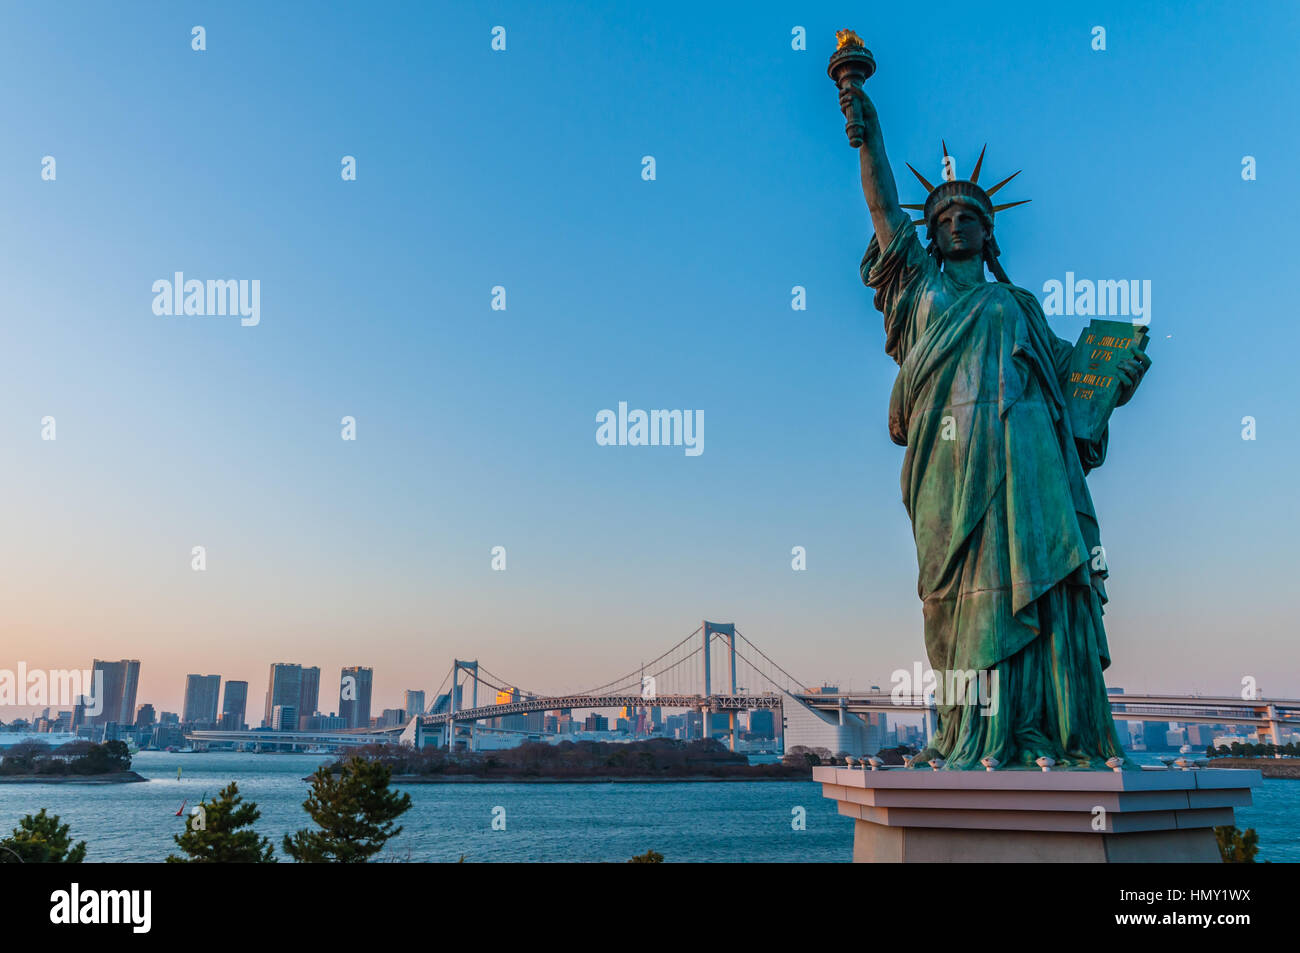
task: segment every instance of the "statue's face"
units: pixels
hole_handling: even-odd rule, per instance
[[[988,237],[988,232],[978,214],[967,206],[960,203],[954,203],[937,216],[937,242],[944,259],[959,260],[981,255]]]

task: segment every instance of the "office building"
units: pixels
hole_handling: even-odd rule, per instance
[[[300,721],[318,712],[320,677],[320,669],[316,666],[302,668],[301,690],[297,708]]]
[[[189,674],[186,678],[186,686],[182,711],[182,723],[189,725],[210,727],[216,724],[219,698],[220,682],[220,675],[209,675]]]
[[[86,713],[86,725],[100,726],[112,723],[131,725],[134,719],[140,664],[139,660],[106,661],[95,659],[92,666],[92,696],[89,700],[89,709],[93,710],[99,704],[98,714]],[[93,693],[98,690],[103,698],[94,698]],[[97,686],[102,676],[102,687]]]
[[[150,727],[156,722],[156,715],[154,705],[146,703],[139,706],[137,710],[134,722],[134,726],[138,728],[145,728]]]
[[[425,709],[425,691],[407,690],[405,693],[405,713],[408,719],[423,714]]]
[[[246,723],[246,715],[248,688],[248,682],[236,680],[226,682],[222,711],[220,727],[225,730],[243,730]]]
[[[300,719],[309,717],[318,711],[319,701],[320,669],[315,666],[307,667],[294,663],[273,663],[270,667],[269,685],[265,701],[263,725],[273,726],[272,712],[275,706],[291,706]]]
[[[265,700],[263,726],[273,727],[273,709],[278,706],[292,706],[296,711],[301,701],[302,691],[302,666],[294,663],[272,663],[270,667],[268,689]]]
[[[346,719],[349,728],[368,728],[370,724],[370,717],[373,671],[370,667],[351,666],[342,668],[340,686],[339,715]]]
[[[749,733],[752,738],[759,739],[773,739],[775,735],[775,711],[768,709],[749,711]]]
[[[271,728],[276,731],[293,731],[298,729],[298,716],[296,706],[292,705],[275,705],[272,710]]]
[[[1142,738],[1145,748],[1148,752],[1176,750],[1182,742],[1175,744],[1170,744],[1170,722],[1141,722],[1142,728]]]

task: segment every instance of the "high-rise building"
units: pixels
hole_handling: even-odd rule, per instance
[[[339,715],[347,720],[348,728],[368,728],[370,723],[370,714],[373,671],[370,667],[350,666],[342,669],[340,687]]]
[[[327,715],[316,714],[306,720],[305,730],[314,731],[333,731],[342,730],[348,728],[346,720],[333,714]]]
[[[760,709],[749,712],[749,731],[751,736],[758,739],[773,739],[775,735],[775,716],[773,711],[769,709]]]
[[[153,725],[156,719],[155,709],[153,705],[147,703],[139,706],[134,723],[135,727],[140,728],[148,727]]]
[[[1212,743],[1214,735],[1213,726],[1202,724],[1188,724],[1186,727],[1187,743],[1196,747],[1204,748]]]
[[[212,726],[216,724],[220,685],[220,675],[209,675],[189,674],[186,678],[186,686],[183,705],[183,723],[191,725],[201,725]]]
[[[296,707],[292,705],[275,705],[272,711],[271,728],[276,731],[295,731],[298,727],[298,716]]]
[[[609,723],[608,718],[592,711],[586,718],[584,724],[584,731],[593,732],[603,732],[609,730]]]
[[[404,724],[406,720],[406,710],[403,708],[395,708],[391,709],[384,709],[379,719],[379,723],[376,727],[391,727]]]
[[[267,727],[273,727],[273,709],[278,706],[291,706],[297,712],[302,700],[303,671],[301,664],[289,663],[271,663],[270,668],[269,681],[265,704],[263,724]]]
[[[246,717],[248,682],[235,680],[226,682],[221,721],[221,728],[227,730],[242,730],[246,722]]]
[[[416,690],[407,690],[405,693],[405,712],[407,719],[423,714],[425,709],[425,692]]]
[[[1170,722],[1142,722],[1142,736],[1147,752],[1174,750],[1179,746],[1171,744],[1169,740],[1170,728]]]
[[[304,667],[302,671],[301,691],[298,706],[298,714],[300,721],[304,718],[309,718],[318,711],[320,676],[320,669],[316,666],[308,668]]]
[[[124,725],[131,725],[136,710],[140,665],[139,660],[125,660],[118,664],[124,665],[123,687],[122,691],[121,704],[117,721]]]
[[[131,725],[134,719],[140,664],[139,660],[123,660],[112,662],[95,659],[92,666],[92,697],[89,704],[90,709],[100,704],[100,711],[96,714],[86,713],[86,723],[95,727],[111,723]],[[103,699],[93,697],[97,682],[102,674],[102,687],[98,689]]]

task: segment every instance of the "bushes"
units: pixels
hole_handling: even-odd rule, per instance
[[[528,778],[644,777],[665,778],[694,776],[729,777],[800,777],[807,774],[802,764],[771,764],[751,766],[744,755],[733,753],[715,739],[689,741],[654,738],[626,743],[587,741],[564,741],[554,745],[530,741],[514,748],[482,753],[462,753],[451,759],[442,749],[415,750],[396,745],[376,745],[357,749],[354,754],[392,769],[393,774]]]
[[[131,757],[126,744],[120,741],[110,741],[99,745],[83,739],[66,743],[55,750],[42,741],[24,741],[13,746],[0,761],[0,775],[93,775],[126,771],[130,769]]]

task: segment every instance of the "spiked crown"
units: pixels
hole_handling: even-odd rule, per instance
[[[941,141],[943,146],[944,164],[944,178],[938,186],[934,186],[909,163],[908,168],[929,193],[924,204],[901,204],[904,209],[922,211],[922,219],[914,220],[914,224],[925,224],[932,233],[935,218],[952,204],[958,202],[972,206],[983,213],[991,223],[995,213],[1031,201],[1025,200],[995,205],[990,197],[1019,174],[1019,170],[985,191],[978,183],[986,146],[982,150],[969,180],[961,180],[956,178],[945,141]]]

